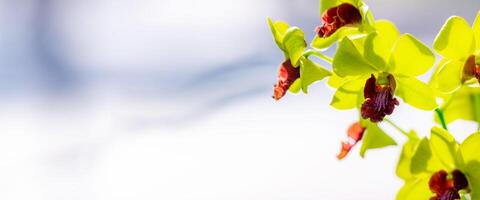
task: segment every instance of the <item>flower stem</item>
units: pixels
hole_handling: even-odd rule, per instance
[[[332,58],[321,53],[311,49],[310,49],[308,50],[304,53],[305,58],[306,57],[307,57],[311,55],[315,56],[322,59],[323,60],[331,64],[332,64],[333,60]]]
[[[445,130],[448,130],[445,120],[443,113],[443,112],[440,108],[436,108],[435,110],[436,114],[437,114],[442,126]]]
[[[409,138],[411,137],[409,133],[400,127],[390,120],[386,118],[384,118],[385,123],[386,122],[393,127],[398,131],[400,132]]]

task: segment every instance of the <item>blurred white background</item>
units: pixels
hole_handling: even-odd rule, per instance
[[[304,29],[308,38],[313,38],[313,30],[319,23],[318,0],[242,0],[134,0],[0,0],[0,143],[0,199],[13,200],[21,199],[70,200],[139,199],[197,200],[204,199],[286,199],[306,200],[321,199],[393,199],[402,182],[395,177],[394,171],[400,147],[394,147],[368,152],[365,160],[359,157],[357,148],[343,161],[336,161],[336,156],[347,127],[356,120],[355,112],[336,111],[328,106],[333,91],[322,82],[312,85],[309,95],[287,95],[281,102],[274,102],[271,97],[277,69],[283,58],[272,39],[266,23],[266,16],[284,20]],[[413,33],[429,45],[447,17],[454,14],[463,16],[472,22],[480,6],[479,0],[369,0],[369,4],[377,19],[384,18],[394,21],[402,32]],[[431,128],[433,113],[417,111],[402,103],[391,118],[406,129],[414,128],[424,135]],[[473,123],[459,122],[450,127],[460,140],[476,128]],[[405,139],[388,126],[383,126],[401,144]]]

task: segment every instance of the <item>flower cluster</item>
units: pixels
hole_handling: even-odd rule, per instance
[[[278,73],[278,79],[273,90],[273,98],[278,101],[288,93],[308,92],[308,88],[311,84],[326,79],[329,86],[335,90],[330,105],[339,110],[358,110],[359,120],[348,127],[346,140],[342,141],[338,159],[345,159],[355,146],[361,142],[360,154],[363,158],[368,150],[397,145],[395,140],[381,128],[383,123],[389,124],[409,139],[403,145],[396,173],[405,183],[397,195],[397,200],[429,200],[480,199],[480,132],[472,134],[460,144],[448,130],[448,125],[459,119],[477,122],[480,128],[480,51],[480,11],[471,27],[464,18],[456,16],[449,18],[438,34],[431,49],[410,33],[401,33],[393,23],[387,20],[376,20],[368,6],[360,0],[320,0],[320,25],[313,30],[317,33],[308,47],[303,31],[297,27],[293,27],[282,21],[274,21],[269,18],[268,23],[275,42],[284,55]],[[405,131],[387,118],[395,115],[396,108],[408,105],[418,109],[435,113],[434,121],[443,127],[432,126],[430,137],[419,137],[415,131]],[[438,63],[429,82],[422,81],[418,77],[427,73],[436,63],[435,52],[442,57]],[[325,51],[335,44],[337,48],[332,58],[325,55]],[[325,67],[311,59],[311,55],[330,64],[331,68]]]

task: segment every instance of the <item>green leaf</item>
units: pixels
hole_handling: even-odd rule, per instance
[[[433,196],[433,194],[428,187],[429,177],[425,176],[422,176],[422,177],[414,179],[407,181],[397,194],[396,200],[426,200]]]
[[[289,88],[289,90],[291,93],[295,93],[295,94],[299,92],[301,90],[302,86],[302,82],[300,78],[298,78],[298,80],[297,78]]]
[[[306,58],[302,59],[300,69],[300,74],[302,89],[304,93],[308,93],[308,86],[316,81],[322,80],[326,77],[331,75],[331,72],[319,65]]]
[[[449,18],[442,28],[437,36],[434,41],[433,47],[435,51],[444,57],[456,60],[461,60],[465,59],[473,53],[475,48],[475,43],[474,36],[473,32],[468,23],[465,19],[457,16],[454,16]]]
[[[449,61],[448,61],[443,64],[435,75],[436,87],[437,90],[444,93],[451,93],[457,90],[461,87],[462,83],[462,79],[463,69],[464,63],[455,60],[451,60]]]
[[[364,47],[364,57],[371,63],[381,70],[386,68],[386,62],[390,55],[391,51],[391,46],[388,46],[388,43],[386,39],[381,35],[376,32],[371,32],[373,33],[368,34],[365,40]]]
[[[397,84],[397,88],[395,93],[406,103],[417,108],[425,110],[434,110],[437,106],[435,95],[434,91],[430,87],[430,86],[413,77],[399,76],[395,76]]]
[[[409,135],[416,136],[414,137],[410,137],[408,141],[403,145],[401,154],[397,165],[396,172],[397,176],[403,179],[403,180],[407,180],[413,178],[413,174],[411,173],[410,168],[413,155],[414,156],[416,148],[417,148],[420,142],[420,138],[416,137],[417,134],[413,131],[411,131]]]
[[[346,82],[337,89],[331,101],[330,105],[335,108],[338,109],[343,110],[352,109],[358,106],[361,101],[363,93],[362,92],[363,85],[365,84],[366,79],[363,75],[362,77],[357,77],[356,79],[350,80]]]
[[[437,127],[433,127],[431,130],[431,136],[430,141],[432,152],[448,170],[453,170],[458,163],[459,163],[456,158],[457,153],[458,149],[458,145],[452,135],[447,131],[441,128]]]
[[[307,45],[304,39],[304,33],[297,27],[292,27],[287,30],[287,31],[283,39],[283,43],[285,48],[285,50],[289,56],[292,65],[294,66],[298,66],[298,62],[301,57],[303,56],[303,53]]]
[[[358,28],[354,27],[345,26],[340,28],[331,35],[328,37],[321,37],[315,36],[311,44],[312,47],[316,49],[321,51],[325,51],[326,50],[336,42],[342,39],[347,36],[352,35],[356,35],[360,34]]]
[[[401,74],[409,76],[417,76],[423,74],[429,70],[435,62],[435,56],[428,47],[418,40],[413,36],[409,34],[403,34],[397,41],[393,50],[392,55],[390,59],[390,64],[393,69],[388,70],[397,74]]]
[[[362,140],[362,145],[360,151],[361,158],[362,157],[364,157],[367,150],[386,147],[388,146],[397,145],[397,143],[387,134],[374,123],[368,123],[365,133],[365,134]]]
[[[369,74],[375,72],[376,69],[366,61],[357,49],[351,40],[345,37],[340,43],[337,51],[334,57],[333,64],[332,62],[334,72],[340,77],[349,76],[353,76]]]
[[[285,49],[283,45],[283,39],[286,33],[289,26],[288,24],[282,21],[279,21],[273,22],[271,18],[267,18],[267,21],[269,25],[271,31],[275,41],[277,45],[281,50],[285,51]]]
[[[474,37],[476,42],[476,46],[475,50],[480,50],[480,10],[477,14],[476,18],[473,24],[473,29]]]

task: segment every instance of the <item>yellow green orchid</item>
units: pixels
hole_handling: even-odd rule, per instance
[[[374,122],[381,121],[385,115],[391,114],[393,110],[392,105],[398,104],[393,94],[400,97],[407,103],[417,108],[425,110],[434,110],[437,106],[435,96],[430,86],[417,79],[416,77],[426,72],[433,66],[435,58],[430,49],[410,34],[405,34],[401,35],[394,25],[388,21],[383,20],[375,22],[376,31],[369,34],[364,37],[352,39],[345,37],[340,43],[334,58],[333,65],[334,76],[329,80],[329,84],[333,87],[337,89],[330,104],[337,109],[349,109],[361,107],[364,118],[369,118]]]
[[[397,167],[396,173],[405,183],[398,193],[396,200],[480,200],[480,132],[472,134],[460,144],[456,140],[448,131],[448,124],[460,119],[474,121],[480,124],[480,11],[471,27],[463,17],[455,16],[448,19],[435,39],[433,46],[434,51],[442,56],[428,84],[421,81],[418,77],[427,73],[435,63],[436,58],[432,50],[412,35],[407,33],[402,34],[393,23],[387,20],[374,20],[373,14],[362,0],[320,0],[320,12],[322,24],[316,30],[316,35],[311,44],[312,49],[308,49],[302,29],[290,26],[286,22],[267,20],[276,43],[285,56],[279,70],[278,81],[274,90],[274,98],[277,100],[284,96],[287,90],[296,94],[301,90],[306,94],[309,84],[329,77],[328,85],[335,89],[330,105],[338,110],[359,109],[359,120],[351,125],[347,132],[347,138],[342,142],[341,151],[336,158],[343,159],[361,141],[360,154],[363,158],[367,150],[396,145],[396,141],[381,128],[382,120],[408,138],[403,147]],[[432,122],[441,124],[443,128],[433,127],[429,138],[419,138],[414,130],[407,132],[387,118],[400,103],[399,99],[415,108],[428,111],[435,110],[435,117]],[[321,53],[337,42],[337,47],[333,59]],[[332,67],[332,73],[308,56],[315,56]],[[441,100],[442,104],[439,108],[436,100]]]
[[[368,6],[362,0],[323,0],[321,2],[320,9],[322,25],[317,27],[315,31],[317,34],[310,45],[317,50],[327,50],[331,45],[347,36],[351,36],[360,35],[374,31],[374,18]]]
[[[448,124],[460,119],[465,120],[471,121],[480,122],[480,88],[463,86],[461,88],[450,94],[444,95],[442,97],[445,102],[439,107],[443,111],[444,117],[444,123]],[[437,123],[441,123],[437,114],[434,119]]]
[[[298,93],[301,89],[304,93],[308,93],[308,86],[315,82],[323,79],[331,75],[331,72],[318,64],[308,59],[309,52],[305,50],[307,46],[304,37],[303,31],[297,27],[290,27],[286,22],[280,21],[273,22],[269,17],[267,21],[277,46],[281,49],[284,54],[284,60],[280,66],[278,74],[278,83],[274,85],[274,93],[273,97],[275,100],[279,100],[286,94],[287,90],[294,93]]]
[[[443,57],[434,76],[436,89],[444,93],[451,93],[461,88],[462,85],[477,85],[480,77],[480,12],[479,12],[474,22],[472,28],[464,18],[457,16],[450,17],[443,26],[435,39],[433,46],[434,50]]]
[[[419,139],[414,132],[408,142],[404,145],[400,159],[397,166],[397,175],[404,180],[405,184],[397,194],[397,200],[405,200],[432,199],[436,200],[473,199],[480,199],[480,133],[474,133],[462,142],[464,143],[458,144],[454,137],[447,131],[441,128],[432,127],[430,138]]]

